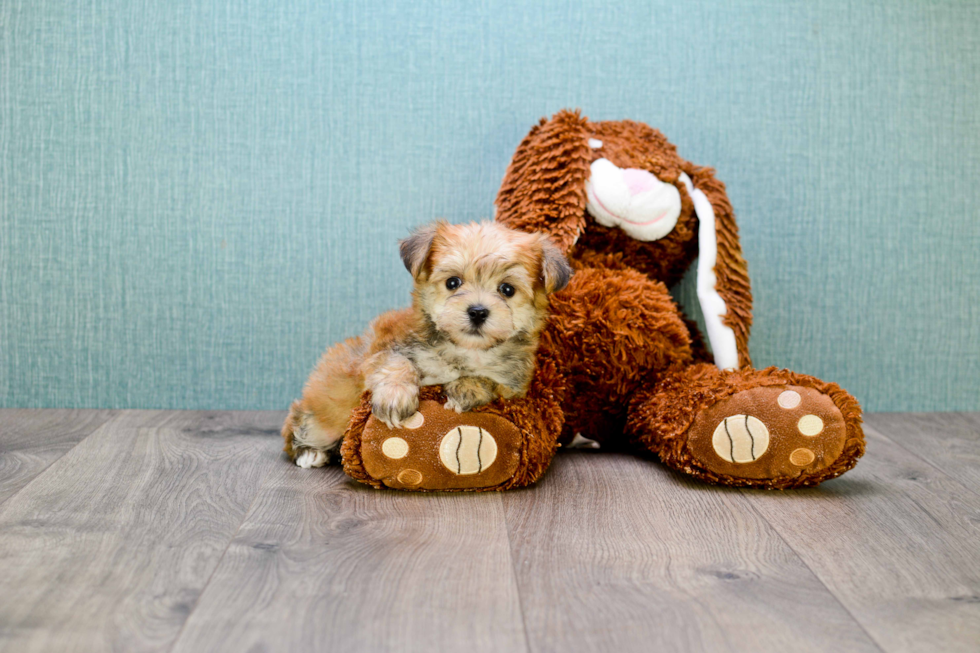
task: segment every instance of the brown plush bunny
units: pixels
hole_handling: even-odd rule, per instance
[[[412,429],[390,429],[372,417],[368,396],[354,413],[341,451],[347,474],[378,487],[423,490],[495,490],[531,484],[546,470],[558,446],[578,444],[655,453],[669,467],[712,483],[765,488],[809,487],[850,470],[865,449],[857,400],[837,385],[779,368],[753,369],[747,349],[753,299],[733,213],[723,186],[711,170],[686,162],[660,132],[637,122],[590,122],[577,112],[563,111],[535,126],[516,150],[497,198],[497,220],[510,228],[548,233],[577,269],[568,286],[551,298],[551,318],[542,335],[535,378],[526,397],[498,401],[465,414],[444,410],[440,387],[422,388],[421,416]],[[694,323],[684,318],[668,291],[697,259],[697,290],[706,326],[710,355]],[[394,437],[407,444],[396,459],[385,454],[384,443]]]

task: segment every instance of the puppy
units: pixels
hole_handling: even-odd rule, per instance
[[[302,399],[294,402],[282,430],[287,452],[300,468],[321,467],[339,446],[350,417],[364,390],[371,390],[373,415],[393,429],[402,425],[419,410],[419,387],[442,384],[447,400],[444,407],[462,413],[500,398],[524,395],[532,377],[540,332],[545,322],[549,295],[565,286],[573,272],[564,257],[545,235],[513,231],[493,222],[456,225],[440,222],[421,228],[399,243],[402,260],[415,280],[412,307],[379,315],[362,336],[351,338],[328,349],[306,383]]]

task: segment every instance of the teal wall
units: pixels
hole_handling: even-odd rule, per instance
[[[411,226],[441,215],[455,221],[490,217],[492,199],[513,149],[535,120],[566,106],[579,106],[593,119],[635,118],[662,129],[687,159],[717,167],[739,216],[757,300],[752,347],[757,364],[775,364],[840,382],[872,410],[979,410],[980,391],[980,4],[973,2],[829,1],[603,2],[391,2],[115,0],[76,1],[4,0],[0,8],[0,405],[285,409],[325,344],[360,331],[371,315],[406,302],[410,281],[397,256],[396,241]]]

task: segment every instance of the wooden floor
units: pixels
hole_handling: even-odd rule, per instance
[[[300,470],[281,458],[278,432],[283,413],[0,410],[0,649],[7,651],[466,651],[794,651],[980,651],[980,414],[880,414],[867,417],[868,453],[854,471],[817,489],[782,493],[725,489],[697,484],[652,462],[623,455],[579,452],[562,453],[535,488],[504,493],[427,495],[374,490],[347,479],[338,468]]]

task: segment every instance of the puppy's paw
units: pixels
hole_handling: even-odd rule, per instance
[[[387,383],[377,386],[372,393],[372,412],[375,417],[383,422],[390,428],[400,428],[418,411],[419,403],[419,388],[415,385]]]
[[[300,467],[306,469],[322,467],[327,463],[328,457],[326,452],[315,449],[303,448],[298,451],[295,464]]]
[[[447,410],[452,410],[459,414],[466,411],[454,398],[448,398],[444,405],[443,403],[443,408]]]
[[[445,385],[444,391],[447,400],[443,407],[449,410],[453,410],[459,413],[466,412],[491,402],[497,398],[494,386],[490,381],[474,377],[462,377]]]

